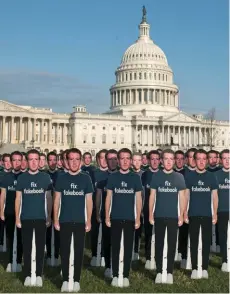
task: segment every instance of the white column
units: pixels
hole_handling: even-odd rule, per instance
[[[14,139],[14,117],[11,117],[11,125],[10,138],[10,142],[13,143]]]
[[[52,123],[51,118],[48,122],[48,143],[51,144],[52,144]]]
[[[141,89],[141,104],[144,104],[144,91],[145,90]]]
[[[150,104],[150,91],[151,90],[147,89],[147,104]]]
[[[23,140],[22,138],[23,132],[22,133],[23,127],[22,122],[23,118],[21,117],[19,117],[19,134],[18,139],[20,144]]]
[[[153,126],[152,133],[152,142],[153,146],[156,146],[156,128],[157,127]]]
[[[147,146],[151,145],[150,144],[149,131],[149,126],[147,124]]]
[[[189,148],[191,148],[191,129],[189,126],[188,131],[189,144]]]
[[[33,140],[36,141],[36,118],[34,118],[33,129]]]
[[[143,125],[141,125],[141,143],[140,141],[142,148],[143,146]]]
[[[202,134],[201,127],[198,128],[199,135],[198,142],[200,146],[203,142],[202,141]]]
[[[44,140],[43,139],[43,130],[44,126],[43,126],[44,124],[44,120],[42,118],[40,121],[40,143],[42,144]]]
[[[178,142],[179,148],[181,145],[181,137],[180,130],[180,126],[178,126]]]
[[[130,99],[129,104],[133,104],[132,90],[133,89],[129,89],[129,101]]]
[[[32,138],[32,123],[31,118],[28,117],[28,142],[31,142]]]
[[[2,118],[2,130],[1,128],[2,133],[2,137],[1,141],[4,142],[6,141],[6,131],[5,133],[6,127],[6,118],[4,115]]]
[[[167,142],[170,146],[170,127],[168,124],[167,131],[167,136],[168,134],[167,138],[168,136],[167,141],[169,142]]]
[[[165,144],[165,138],[164,129],[164,125],[162,125],[162,143],[161,141],[162,145]]]

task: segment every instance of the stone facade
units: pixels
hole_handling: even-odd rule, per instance
[[[46,152],[53,150],[60,151],[70,147],[78,147],[82,152],[89,151],[94,155],[102,148],[113,148],[118,149],[125,147],[142,152],[157,148],[170,147],[175,150],[180,149],[185,150],[193,146],[208,149],[212,146],[218,151],[229,147],[229,121],[207,121],[200,115],[189,115],[179,110],[179,89],[174,83],[173,72],[164,53],[150,38],[150,25],[143,18],[139,28],[139,36],[137,41],[127,49],[122,58],[121,63],[115,72],[116,82],[110,89],[110,109],[107,113],[95,115],[87,113],[85,106],[76,106],[71,114],[61,114],[52,112],[52,109],[15,105],[5,101],[0,101],[0,143],[23,144],[26,149],[34,147]]]

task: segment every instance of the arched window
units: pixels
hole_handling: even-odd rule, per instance
[[[154,80],[156,80],[156,73],[154,73]]]
[[[158,79],[160,80],[160,72],[158,75]]]
[[[126,72],[126,82],[128,79],[128,74]]]
[[[139,76],[140,81],[142,78],[142,73],[140,71]]]
[[[92,130],[95,130],[95,126],[92,126]]]
[[[132,73],[130,73],[130,80],[132,80]]]
[[[147,79],[147,73],[145,71],[144,75],[144,79]]]
[[[150,72],[149,74],[149,78],[151,81],[152,77],[152,74]]]
[[[137,78],[137,73],[134,73],[134,80],[138,79]]]
[[[113,127],[113,130],[116,131],[116,127]]]

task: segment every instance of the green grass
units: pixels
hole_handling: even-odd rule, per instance
[[[133,263],[130,275],[130,288],[115,288],[110,286],[110,280],[104,280],[104,268],[92,268],[89,266],[90,258],[89,250],[86,249],[80,284],[81,284],[81,293],[109,293],[113,292],[120,293],[163,293],[167,292],[172,293],[191,293],[195,292],[204,293],[229,293],[229,274],[220,271],[221,264],[221,260],[219,256],[213,255],[211,256],[209,269],[209,279],[204,281],[204,279],[195,281],[190,279],[191,271],[181,270],[179,268],[179,264],[175,263],[174,278],[174,285],[155,285],[153,281],[154,281],[156,275],[155,271],[148,271],[144,269],[144,259]],[[60,274],[60,268],[51,268],[45,267],[44,272],[44,284],[42,288],[27,288],[23,287],[24,277],[22,273],[6,273],[5,269],[7,261],[6,254],[0,253],[0,293],[6,292],[9,293],[23,293],[27,292],[34,293],[55,293],[60,292],[62,281]]]

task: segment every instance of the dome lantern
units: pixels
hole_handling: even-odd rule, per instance
[[[150,26],[147,22],[146,17],[147,12],[145,6],[143,6],[142,13],[143,11],[142,20],[139,26],[139,40],[143,40],[148,41],[150,40]]]

